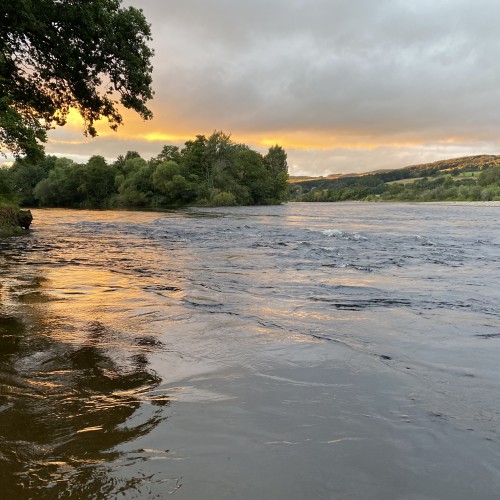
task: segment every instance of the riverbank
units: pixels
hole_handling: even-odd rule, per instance
[[[29,229],[33,218],[30,210],[21,210],[14,206],[0,206],[0,236],[9,236],[22,233],[24,229]]]

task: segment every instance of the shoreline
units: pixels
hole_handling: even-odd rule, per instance
[[[32,214],[30,210],[22,210],[12,206],[0,207],[0,236],[9,236],[18,234],[22,234],[23,230],[28,230],[33,219]]]

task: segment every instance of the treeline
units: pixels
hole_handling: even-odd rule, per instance
[[[479,156],[477,157],[449,160],[432,164],[385,172],[333,179],[320,179],[296,183],[291,186],[291,197],[294,201],[323,202],[352,201],[485,201],[500,200],[500,157]]]
[[[228,134],[215,131],[211,136],[197,135],[194,140],[187,141],[182,149],[172,145],[165,145],[159,155],[148,160],[143,159],[137,152],[128,152],[109,165],[103,156],[93,156],[84,164],[78,164],[69,159],[48,156],[35,164],[23,159],[17,160],[11,168],[0,170],[0,198],[12,200],[24,206],[95,208],[141,207],[176,207],[190,205],[227,206],[232,205],[277,204],[284,200],[288,191],[288,176],[287,155],[283,148],[278,145],[271,147],[265,156],[245,145],[233,142]]]

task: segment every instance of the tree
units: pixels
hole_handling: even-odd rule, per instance
[[[227,178],[225,174],[233,170],[236,150],[233,142],[230,137],[230,134],[226,134],[221,131],[215,131],[207,140],[203,157],[203,164],[205,168],[205,179],[209,188],[223,188]]]
[[[113,167],[108,166],[106,160],[101,156],[93,155],[88,162],[79,169],[80,184],[78,188],[79,193],[84,197],[85,201],[90,207],[103,205],[110,196],[115,193],[115,177],[118,171]]]
[[[175,161],[169,160],[158,165],[153,174],[152,179],[155,187],[159,192],[163,192],[165,188],[166,183],[171,182],[175,175],[180,175],[180,167]]]
[[[84,119],[84,133],[93,137],[97,135],[95,122],[104,116],[114,131],[123,121],[118,105],[135,111],[146,120],[153,116],[145,103],[153,97],[150,59],[153,53],[146,43],[151,40],[150,27],[140,9],[121,7],[121,0],[17,0],[2,2],[0,9],[0,152],[11,151],[17,156],[24,153],[31,159],[42,155],[47,130],[65,124],[70,109],[76,109]]]
[[[14,197],[13,189],[11,185],[10,179],[6,170],[0,168],[0,209],[7,202],[11,202]]]
[[[145,160],[134,152],[128,152],[123,167],[123,173],[116,176],[115,183],[119,194],[118,199],[118,203],[126,206],[146,206],[152,194],[151,173],[151,168]]]
[[[18,159],[8,171],[8,174],[11,179],[13,190],[19,197],[20,204],[24,206],[36,206],[36,200],[33,191],[38,182],[46,178],[51,169],[54,168],[58,159],[54,156],[47,156],[41,161],[34,164],[23,158]]]
[[[278,202],[283,200],[287,192],[288,180],[288,174],[287,155],[284,149],[280,145],[276,145],[269,148],[267,155],[264,158],[264,163],[269,170],[271,174],[273,182],[273,198]]]
[[[163,196],[160,203],[168,205],[177,205],[186,203],[191,201],[195,198],[196,194],[194,187],[181,173],[181,168],[174,160],[167,160],[157,166],[152,175],[153,189]]]
[[[493,184],[500,183],[500,167],[495,167],[487,170],[483,170],[479,175],[478,184],[481,186],[487,186]]]
[[[65,158],[59,158],[55,163],[54,168],[50,170],[48,177],[40,181],[33,190],[34,198],[38,200],[42,206],[54,206],[71,207],[78,206],[83,200],[83,195],[79,191],[80,182],[79,175],[79,166],[74,163],[70,160]]]
[[[264,165],[264,162],[261,154],[247,147],[240,147],[239,154],[239,160],[242,170],[242,184],[246,186],[250,193],[252,203],[263,204],[270,201],[272,196],[273,185],[270,172]]]
[[[205,178],[204,158],[207,141],[206,137],[203,135],[197,135],[195,140],[190,140],[186,142],[184,147],[181,152],[181,159],[182,167],[193,175],[201,179]]]
[[[155,167],[163,162],[171,160],[177,163],[179,163],[181,159],[181,154],[178,146],[170,145],[165,145],[162,150],[158,156],[150,159],[149,164]]]

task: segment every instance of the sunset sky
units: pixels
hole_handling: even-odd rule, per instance
[[[271,145],[278,143],[287,150],[291,175],[327,175],[333,173],[364,172],[381,168],[391,168],[467,155],[500,153],[500,38],[498,27],[500,4],[497,0],[236,0],[132,0],[123,3],[142,8],[153,31],[155,100],[150,103],[155,119],[145,123],[137,116],[125,114],[126,124],[115,133],[101,126],[99,139],[86,139],[81,133],[81,125],[73,118],[67,126],[50,133],[46,153],[66,156],[84,162],[91,154],[100,154],[111,160],[129,150],[136,150],[146,159],[158,154],[164,144],[182,144],[197,134],[210,135],[215,129],[231,133],[234,140],[264,152]]]

